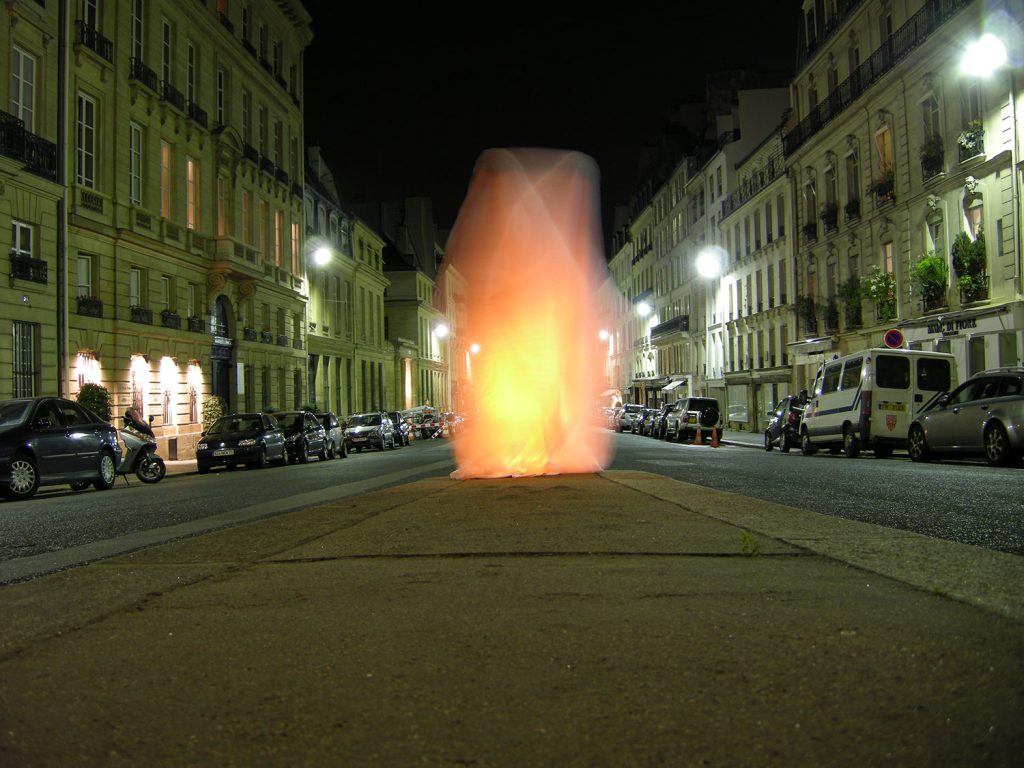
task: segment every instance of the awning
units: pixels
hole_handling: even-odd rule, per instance
[[[679,379],[670,382],[663,387],[662,391],[664,392],[673,390],[687,383],[687,379]]]

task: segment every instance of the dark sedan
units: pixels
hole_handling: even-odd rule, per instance
[[[200,474],[205,474],[214,466],[225,466],[230,470],[235,470],[240,463],[250,468],[262,468],[270,461],[286,462],[284,435],[273,416],[261,413],[245,413],[220,417],[203,436],[196,449],[197,468]]]
[[[392,421],[395,434],[395,444],[401,446],[409,446],[411,443],[411,435],[412,429],[407,419],[403,417],[400,412],[389,412],[388,415]]]
[[[316,455],[322,462],[328,459],[328,442],[325,429],[313,413],[301,411],[275,413],[275,418],[284,433],[288,459],[293,462],[306,463],[311,454]]]
[[[92,483],[97,490],[107,490],[113,486],[121,453],[115,428],[75,402],[55,397],[38,397],[0,401],[0,494],[9,499],[28,499],[42,486],[69,483]]]

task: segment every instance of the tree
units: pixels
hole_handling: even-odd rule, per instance
[[[103,420],[109,422],[111,415],[111,398],[108,390],[103,386],[91,383],[86,383],[81,386],[76,399],[79,404],[93,412]]]
[[[987,261],[985,240],[983,230],[979,229],[977,237],[972,241],[968,233],[962,230],[954,240],[952,247],[952,255],[953,267],[958,279],[958,284],[962,290],[966,300],[970,301],[982,296],[987,286]]]
[[[926,306],[937,306],[936,302],[940,302],[945,299],[949,274],[949,267],[944,256],[933,250],[922,256],[913,265],[910,272],[911,280],[920,295],[924,300]]]
[[[862,323],[862,296],[861,281],[855,274],[851,274],[837,289],[837,295],[844,308],[845,321],[848,328],[859,327]]]
[[[203,405],[202,414],[202,427],[204,432],[208,430],[215,422],[225,414],[225,404],[222,398],[216,395],[212,395],[207,397]]]

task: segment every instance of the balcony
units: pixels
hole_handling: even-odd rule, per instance
[[[292,345],[294,349],[299,350],[303,350],[303,342],[300,338],[294,339],[294,340]]]
[[[262,331],[260,334],[260,342],[267,344],[274,344],[274,334],[269,331]]]
[[[168,81],[165,80],[160,83],[159,93],[160,99],[168,103],[183,113],[185,113],[185,99],[183,93],[177,89]]]
[[[30,257],[12,250],[10,256],[10,278],[19,279],[42,284],[48,284],[48,266],[46,261]]]
[[[245,327],[243,330],[243,339],[246,341],[250,341],[255,342],[258,338],[258,333],[254,328]]]
[[[287,172],[283,169],[275,166],[274,174],[276,181],[288,187],[289,181],[289,176]]]
[[[141,59],[133,57],[130,60],[130,67],[129,78],[138,82],[145,86],[154,93],[158,93],[158,79],[155,72],[143,63]]]
[[[228,32],[233,34],[234,28],[233,24],[225,13],[218,11],[217,13],[218,19],[220,23]]]
[[[689,315],[680,315],[675,318],[659,324],[651,329],[651,340],[665,337],[680,332],[684,333],[689,332]]]
[[[177,313],[166,309],[161,311],[161,325],[166,328],[177,329],[181,329],[181,318]]]
[[[294,180],[291,185],[291,191],[293,196],[299,197],[303,197],[303,186]]]
[[[805,244],[816,242],[817,239],[818,229],[817,223],[812,221],[803,225],[802,229],[803,239]]]
[[[845,221],[849,222],[857,220],[860,218],[860,202],[859,198],[852,198],[844,205],[844,211]]]
[[[275,165],[268,157],[261,155],[259,161],[260,170],[273,177],[275,170]]]
[[[783,136],[783,153],[788,157],[814,136],[827,124],[839,116],[872,86],[888,73],[913,50],[925,42],[932,34],[964,8],[971,4],[971,0],[943,0],[943,2],[928,2],[891,36],[821,102],[793,129]]]
[[[278,334],[276,337],[276,342],[277,346],[285,347],[289,346],[287,336],[284,334]]]
[[[259,166],[260,158],[259,153],[251,144],[243,142],[242,151],[243,149],[243,158]]]
[[[833,232],[837,229],[838,219],[838,206],[834,203],[827,203],[823,208],[821,214],[821,219],[826,233]]]
[[[113,43],[94,28],[83,21],[76,22],[77,32],[77,43],[91,50],[104,59],[109,63],[113,63]]]
[[[56,145],[26,130],[23,121],[8,113],[0,110],[0,155],[6,156],[22,163],[26,170],[38,176],[56,181],[57,162],[56,157]]]
[[[989,299],[990,293],[990,279],[989,275],[985,273],[977,274],[971,276],[969,282],[964,283],[964,278],[961,278],[960,295],[961,304],[967,304]]]
[[[103,318],[103,304],[102,300],[96,297],[83,295],[76,298],[77,305],[76,310],[78,315],[88,317]]]
[[[204,129],[207,129],[208,125],[208,114],[194,102],[189,101],[187,107],[187,114],[189,119]]]
[[[198,316],[189,316],[187,319],[187,324],[189,332],[201,333],[205,333],[205,324],[202,318]]]
[[[966,129],[957,136],[958,150],[958,159],[961,164],[973,158],[979,156],[983,156],[985,152],[984,145],[984,130],[981,126],[980,121],[971,121]]]
[[[153,310],[137,305],[132,305],[130,308],[130,319],[134,322],[144,324],[152,325],[153,321]]]

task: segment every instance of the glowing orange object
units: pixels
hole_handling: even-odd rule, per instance
[[[605,346],[599,343],[601,291],[605,276],[599,221],[597,165],[580,153],[533,149],[488,150],[480,158],[447,247],[447,264],[465,279],[466,325],[456,330],[465,343],[479,345],[466,385],[469,407],[466,427],[454,442],[458,479],[601,471],[611,455],[608,432],[597,427],[595,402],[603,384]]]

